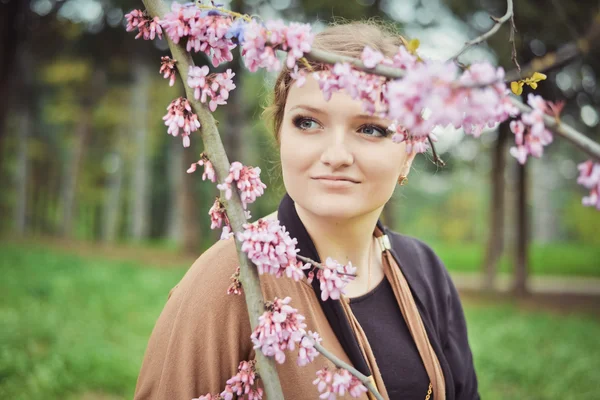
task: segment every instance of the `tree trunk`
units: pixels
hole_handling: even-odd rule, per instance
[[[62,228],[61,232],[64,237],[72,237],[73,221],[76,204],[77,181],[82,162],[85,149],[91,129],[92,117],[92,105],[85,102],[81,109],[80,118],[74,131],[74,141],[71,152],[65,167],[63,185],[61,198],[63,207],[62,220]]]
[[[486,251],[483,268],[485,272],[484,276],[483,287],[484,291],[493,291],[497,270],[497,266],[504,249],[505,188],[505,179],[504,177],[506,168],[505,149],[508,139],[510,131],[508,123],[502,123],[499,128],[498,135],[493,154],[491,174],[491,193],[489,211],[489,230]]]
[[[528,274],[528,259],[529,225],[527,207],[527,164],[523,165],[517,163],[517,180],[516,213],[516,221],[515,219],[516,232],[514,250],[515,250],[514,259],[514,293],[518,296],[525,296],[528,292],[527,282]]]
[[[186,170],[189,166],[184,166],[183,154],[184,150],[179,140],[169,140],[168,149],[168,161],[167,168],[169,192],[169,202],[167,220],[167,238],[178,245],[182,245],[183,241],[183,226],[187,222],[183,211],[184,197],[184,176]]]
[[[26,17],[29,12],[29,0],[10,0],[0,2],[0,94],[0,165],[2,165],[3,149],[3,145],[6,134],[6,118],[10,107],[12,96],[9,95],[13,78],[16,71],[14,67],[17,56],[17,49],[21,42],[24,35],[24,27],[28,26]]]
[[[122,147],[118,146],[111,156],[107,180],[107,186],[105,189],[105,199],[102,212],[101,229],[101,240],[105,243],[113,243],[117,237],[119,222],[121,199],[121,192],[123,177],[124,164],[122,155],[119,149]],[[120,131],[116,140],[118,144],[122,144],[123,140],[119,140],[126,134]]]
[[[198,246],[200,245],[201,235],[200,226],[198,218],[198,209],[201,204],[198,204],[197,197],[194,190],[195,184],[200,175],[196,174],[186,174],[183,169],[181,172],[182,180],[182,195],[180,199],[182,203],[180,207],[184,217],[183,232],[183,250],[189,254],[198,254]],[[184,163],[187,167],[198,160],[198,155],[193,149],[193,143],[192,148],[184,149],[183,154]],[[206,213],[208,213],[208,209],[213,204],[205,205]]]
[[[23,41],[17,54],[17,63],[20,73],[16,84],[20,96],[15,100],[17,117],[17,133],[18,140],[17,159],[16,180],[15,184],[16,190],[16,203],[14,211],[14,223],[15,233],[21,237],[25,234],[27,227],[27,189],[29,177],[29,139],[32,135],[33,124],[32,101],[33,97],[32,92],[32,72],[33,64],[28,41]]]
[[[134,57],[134,71],[136,78],[131,98],[132,114],[131,119],[134,144],[133,167],[131,184],[130,225],[130,235],[134,241],[140,241],[148,236],[149,226],[150,196],[150,160],[148,148],[148,101],[151,83],[149,64],[142,59]]]

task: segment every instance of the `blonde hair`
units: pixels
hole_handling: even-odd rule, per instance
[[[407,40],[395,30],[394,26],[374,19],[370,20],[334,23],[315,35],[312,48],[323,50],[339,55],[360,58],[364,47],[368,46],[387,57],[392,58],[398,51],[399,46],[407,46]],[[271,103],[263,110],[263,116],[271,122],[273,135],[279,147],[279,138],[286,101],[292,81],[289,68],[284,65],[275,82]],[[326,67],[321,64],[309,61],[310,66],[316,71],[322,70]],[[303,63],[298,62],[299,69],[306,69]]]

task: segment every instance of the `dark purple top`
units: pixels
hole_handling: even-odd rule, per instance
[[[430,381],[417,348],[402,314],[389,281],[385,278],[371,291],[361,296],[350,299],[350,307],[363,330],[369,342],[387,390],[390,400],[425,400]]]

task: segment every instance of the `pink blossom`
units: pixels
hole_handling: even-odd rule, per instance
[[[194,93],[194,97],[203,103],[207,103],[207,97],[210,97],[209,108],[213,113],[216,109],[217,105],[224,105],[229,96],[229,92],[236,87],[232,79],[235,74],[228,68],[226,72],[222,73],[208,75],[209,70],[207,66],[199,67],[191,65],[188,74],[188,84],[191,88],[195,89]]]
[[[351,261],[346,265],[339,264],[338,262],[329,257],[328,257],[317,273],[317,278],[320,282],[321,298],[324,302],[329,298],[336,300],[340,298],[340,295],[344,293],[345,286],[353,279],[357,268],[352,266]]]
[[[159,18],[157,17],[151,18],[147,13],[140,10],[133,10],[125,16],[127,23],[126,31],[130,32],[137,28],[139,32],[135,38],[143,37],[144,40],[153,40],[157,36],[162,40],[162,31]]]
[[[314,342],[321,343],[322,339],[317,332],[313,332],[309,330],[299,343],[299,350],[297,362],[297,366],[304,366],[313,361],[317,357],[319,353],[314,346]]]
[[[225,208],[218,197],[217,197],[215,201],[209,211],[209,213],[211,220],[211,229],[220,228],[224,221],[226,226],[230,225],[226,212]]]
[[[366,68],[373,68],[384,60],[384,55],[380,52],[375,50],[368,46],[365,46],[361,55],[361,58]]]
[[[241,200],[245,210],[247,205],[252,203],[263,194],[266,186],[260,179],[260,173],[261,171],[259,167],[252,167],[244,166],[238,161],[231,163],[229,175],[224,179],[223,183],[216,185],[219,190],[225,191],[225,196],[228,201],[232,195],[232,184],[235,184],[240,192]]]
[[[229,295],[233,294],[236,295],[241,295],[242,293],[242,285],[240,279],[239,281],[240,271],[240,267],[238,266],[235,271],[233,275],[231,276],[231,280],[232,282],[228,288],[227,293]]]
[[[313,73],[313,76],[317,81],[324,96],[325,100],[329,101],[333,93],[344,89],[351,98],[360,100],[365,111],[373,114],[375,111],[375,104],[380,102],[380,106],[385,107],[387,103],[383,91],[385,85],[386,79],[383,77],[371,74],[356,69],[348,63],[337,63],[332,66],[325,67],[325,70]]]
[[[175,82],[176,76],[176,71],[175,67],[176,61],[167,56],[163,56],[161,59],[161,67],[159,71],[165,79],[169,79],[169,86],[173,86]]]
[[[217,392],[217,394],[210,394],[210,393],[205,395],[198,397],[200,398],[194,398],[191,400],[220,400],[220,396]]]
[[[590,194],[582,199],[582,204],[585,206],[594,206],[600,211],[600,163],[589,160],[579,164],[578,167],[580,174],[577,180],[577,183],[590,190]]]
[[[353,397],[359,397],[368,390],[359,380],[348,371],[340,368],[332,372],[326,367],[316,372],[317,377],[313,382],[317,387],[321,394],[319,399],[335,400],[337,396],[343,396],[348,392]]]
[[[168,125],[168,133],[174,136],[178,136],[181,130],[184,147],[189,147],[190,143],[189,135],[198,129],[201,125],[196,114],[193,113],[191,106],[186,98],[180,97],[174,101],[167,107],[168,113],[163,118],[167,127]]]
[[[260,219],[256,222],[251,224],[248,223],[243,225],[244,231],[237,233],[237,238],[242,244],[242,251],[246,252],[249,258],[257,267],[259,274],[271,274],[281,278],[284,274],[298,282],[303,276],[302,270],[309,268],[309,264],[303,265],[296,258],[297,250],[296,248],[297,240],[291,238],[285,228],[279,224],[279,220],[272,220]]]
[[[306,70],[304,69],[300,69],[299,71],[298,65],[295,65],[293,71],[290,72],[290,76],[293,80],[297,81],[296,82],[297,87],[301,87],[305,84],[306,80]]]
[[[214,183],[216,180],[216,174],[213,166],[211,162],[206,155],[202,152],[200,160],[195,163],[191,164],[190,168],[187,171],[187,173],[192,173],[196,171],[197,166],[204,166],[204,171],[202,175],[202,181],[207,179]]]
[[[262,399],[263,392],[261,388],[255,389],[254,387],[256,376],[255,363],[257,363],[254,360],[250,361],[241,361],[238,367],[238,373],[226,381],[226,387],[220,395],[226,400],[232,400],[234,395],[240,398],[245,395],[247,395],[249,399],[254,399],[258,400]]]
[[[171,6],[171,12],[165,14],[161,24],[168,36],[172,39],[174,43],[178,43],[183,38],[187,38],[186,47],[187,51],[203,52],[211,58],[211,62],[215,67],[224,62],[232,61],[233,57],[231,50],[237,46],[227,36],[228,31],[232,24],[232,19],[228,16],[203,13],[194,3],[181,4],[174,1]]]
[[[515,134],[515,140],[516,146],[510,148],[510,154],[517,159],[519,163],[524,164],[530,155],[538,158],[542,156],[544,147],[553,142],[553,135],[546,127],[544,121],[544,114],[547,113],[554,115],[555,110],[547,105],[547,102],[540,97],[530,93],[528,97],[528,102],[532,109],[529,113],[522,114],[520,120],[511,121],[510,126],[511,131]]]
[[[407,69],[412,69],[417,64],[418,60],[417,56],[409,52],[405,46],[401,45],[398,49],[397,53],[393,56],[392,60],[387,58],[383,60],[383,64],[406,70]]]
[[[259,318],[259,322],[255,329],[251,335],[251,339],[255,349],[260,348],[265,356],[272,357],[280,364],[285,362],[285,355],[284,350],[294,350],[296,343],[300,343],[305,333],[306,324],[303,322],[305,317],[298,313],[297,310],[289,305],[291,298],[287,297],[283,299],[275,298],[273,302],[266,305],[267,310]]]
[[[275,53],[275,49],[287,50],[286,64],[288,68],[292,69],[298,60],[306,53],[310,51],[314,36],[311,32],[311,28],[309,24],[292,23],[287,27],[281,20],[267,22],[265,26],[253,20],[244,26],[243,40],[241,54],[247,68],[253,73],[260,68],[264,68],[270,71],[276,71],[281,69],[281,64]]]

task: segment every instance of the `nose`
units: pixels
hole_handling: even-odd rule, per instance
[[[353,164],[354,158],[352,151],[348,147],[346,142],[348,138],[345,132],[340,131],[328,136],[328,141],[324,150],[321,155],[320,161],[333,169],[337,169],[343,166],[349,166]]]

